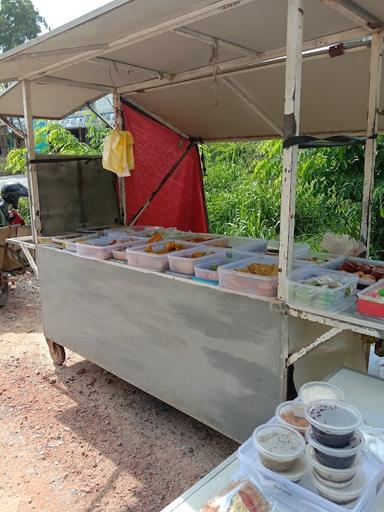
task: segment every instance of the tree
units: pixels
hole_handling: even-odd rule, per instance
[[[37,36],[44,28],[49,28],[45,20],[34,6],[31,0],[0,0],[0,51],[4,52]]]

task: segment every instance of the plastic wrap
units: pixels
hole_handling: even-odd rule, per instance
[[[233,482],[228,486],[219,494],[206,503],[201,510],[201,512],[270,512],[273,508],[273,504],[265,498],[261,492],[250,479],[244,479],[244,480]]]

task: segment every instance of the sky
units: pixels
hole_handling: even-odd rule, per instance
[[[52,0],[32,0],[34,5],[45,19],[50,28],[53,29],[58,27],[91,11],[108,3],[111,0],[67,0],[60,2]]]

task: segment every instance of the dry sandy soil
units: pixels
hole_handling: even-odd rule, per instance
[[[160,510],[235,450],[237,445],[230,440],[83,359],[74,353],[68,352],[65,367],[55,367],[50,358],[42,331],[41,312],[37,285],[32,274],[15,277],[8,305],[0,311],[0,512],[56,512],[60,511],[83,512],[103,511],[108,512],[147,512]]]

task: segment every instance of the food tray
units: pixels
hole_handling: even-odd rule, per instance
[[[194,275],[194,268],[196,264],[200,263],[211,262],[216,258],[217,254],[222,252],[222,249],[215,248],[204,245],[194,245],[194,246],[185,250],[170,254],[168,260],[169,258],[169,265],[170,271],[182,274],[189,275]],[[196,252],[200,252],[207,253],[203,256],[194,258],[189,257]]]
[[[81,242],[76,242],[77,253],[79,256],[88,257],[99,259],[108,259],[112,257],[113,251],[136,245],[142,245],[143,241],[142,238],[125,235],[126,236],[121,236],[117,239],[112,237],[106,237],[90,238]]]
[[[194,269],[196,278],[217,283],[218,283],[219,279],[218,272],[218,267],[225,265],[232,262],[236,260],[237,261],[249,258],[249,254],[238,251],[229,250],[225,250],[218,253],[211,261],[200,262],[196,264]],[[209,243],[204,245],[209,246]],[[211,267],[215,267],[216,265],[216,269]]]
[[[192,243],[203,245],[209,245],[215,247],[222,247],[227,248],[229,243],[228,238],[224,236],[211,234],[207,233],[185,233],[180,235],[178,238],[185,240]]]
[[[259,254],[255,255],[246,259],[242,260],[240,266],[238,261],[225,265],[219,268],[219,285],[224,288],[258,296],[276,297],[277,293],[277,276],[264,276],[240,272],[235,269],[241,267],[245,267],[252,263],[256,263],[272,265],[278,265],[278,258],[276,257]],[[294,263],[294,268],[298,268],[303,265],[307,266],[307,264],[296,260]]]
[[[357,310],[360,314],[370,316],[381,318],[384,318],[384,298],[380,299],[376,298],[376,293],[379,289],[384,288],[384,279],[382,279],[361,291],[356,295],[358,296],[357,303]]]
[[[384,268],[384,261],[366,259],[362,258],[346,256],[338,256],[337,258],[329,262],[323,264],[322,266],[328,268],[337,270],[341,270],[342,265],[347,261],[352,261],[350,262],[358,263],[364,265],[376,265]],[[371,279],[364,279],[359,276],[359,288],[363,288],[369,286],[370,286],[376,282]],[[378,280],[381,278],[379,277],[376,279]]]
[[[96,233],[88,234],[70,233],[70,234],[52,237],[52,241],[56,242],[66,249],[72,252],[76,252],[76,242],[93,238],[98,235],[94,234]]]
[[[299,258],[299,257],[307,255],[310,251],[310,249],[309,245],[302,243],[294,243],[293,254],[294,257]],[[267,243],[267,255],[269,255],[278,256],[279,252],[279,247],[280,243],[279,240],[269,240]]]
[[[235,248],[240,250],[244,253],[248,253],[252,254],[255,253],[259,253],[263,254],[265,253],[267,249],[267,245],[268,241],[264,239],[254,239],[248,243],[246,243],[236,246],[238,247]]]
[[[296,259],[304,260],[308,263],[310,264],[322,266],[329,264],[331,264],[335,259],[339,258],[339,256],[328,253],[322,252],[317,252],[311,251],[307,254],[298,256],[294,256],[298,258]]]
[[[384,475],[383,466],[377,462],[368,452],[363,452],[363,462],[362,467],[366,480],[366,485],[363,492],[356,502],[348,506],[344,506],[336,504],[319,495],[314,486],[310,477],[310,471],[309,467],[301,480],[297,484],[285,478],[264,467],[259,460],[258,452],[252,443],[252,438],[250,438],[238,449],[237,454],[240,464],[240,474],[252,476],[259,485],[264,493],[270,494],[279,501],[291,507],[297,512],[308,512],[314,510],[318,511],[322,510],[329,512],[369,512],[373,504],[380,489],[380,484]],[[271,422],[277,421],[274,418]]]
[[[337,312],[349,306],[355,295],[358,281],[357,276],[327,269],[319,267],[311,266],[294,272],[288,281],[288,305],[309,308],[317,311],[321,310],[331,312]],[[323,276],[335,280],[342,285],[335,289],[315,286],[301,282],[304,280]]]
[[[169,269],[169,263],[168,256],[173,253],[158,254],[145,252],[146,245],[141,245],[134,248],[130,248],[126,250],[128,265],[138,267],[145,268],[157,271],[164,272]],[[168,243],[174,242],[178,244],[181,244],[186,248],[194,247],[195,245],[188,242],[177,240],[170,240],[152,244],[153,250],[160,250]]]

